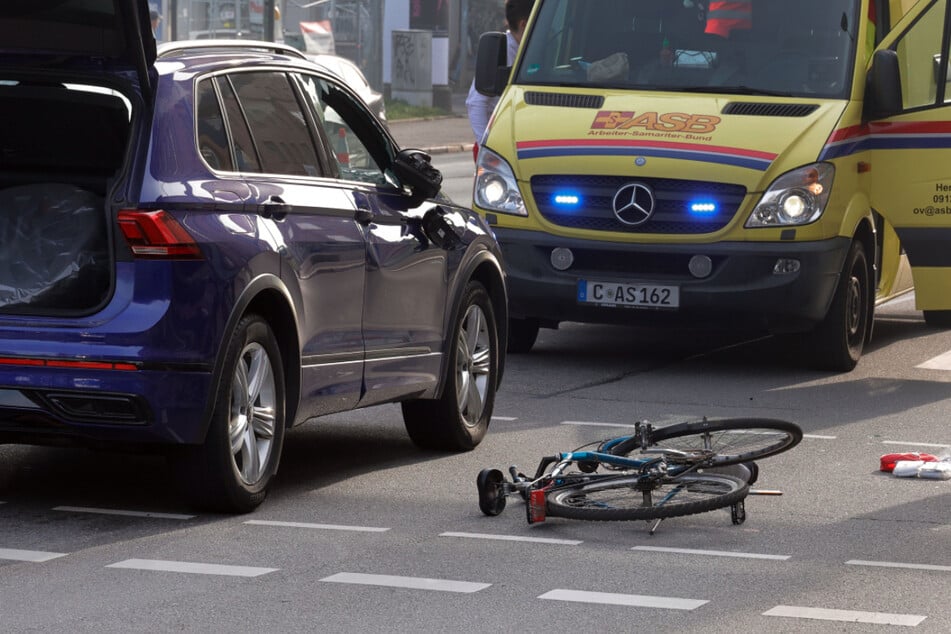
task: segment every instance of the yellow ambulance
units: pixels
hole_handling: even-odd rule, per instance
[[[473,203],[494,229],[503,248],[510,291],[510,352],[529,351],[541,327],[556,327],[562,321],[655,324],[725,324],[787,336],[817,367],[844,372],[853,369],[870,337],[876,304],[912,290],[929,326],[951,327],[951,96],[949,0],[745,0],[537,0],[515,64],[507,69],[504,33],[485,34],[480,41],[475,85],[483,94],[502,95],[478,154]]]

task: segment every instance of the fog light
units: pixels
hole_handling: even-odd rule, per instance
[[[795,273],[800,270],[801,265],[800,260],[788,258],[778,258],[773,269],[773,274],[779,275]]]
[[[573,253],[569,248],[554,248],[551,254],[550,260],[553,267],[558,270],[562,271],[566,270],[572,266],[574,259]]]
[[[703,255],[696,255],[691,257],[688,264],[688,269],[693,276],[697,278],[704,278],[710,275],[712,271],[712,261],[710,257]]]

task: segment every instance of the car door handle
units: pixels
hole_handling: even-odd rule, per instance
[[[266,202],[262,206],[260,215],[264,218],[273,219],[277,221],[283,220],[291,209],[291,205],[287,204],[278,196],[270,196]]]

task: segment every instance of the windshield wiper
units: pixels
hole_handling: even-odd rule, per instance
[[[673,87],[662,89],[677,92],[721,93],[734,94],[785,97],[793,97],[797,96],[793,92],[785,91],[779,91],[756,88],[744,85],[736,85],[714,86],[705,85],[701,86]]]

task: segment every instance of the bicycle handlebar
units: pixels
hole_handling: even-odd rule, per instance
[[[544,474],[547,467],[552,464],[561,460],[561,455],[544,456],[540,462],[536,471],[534,478],[536,480],[540,479]]]

